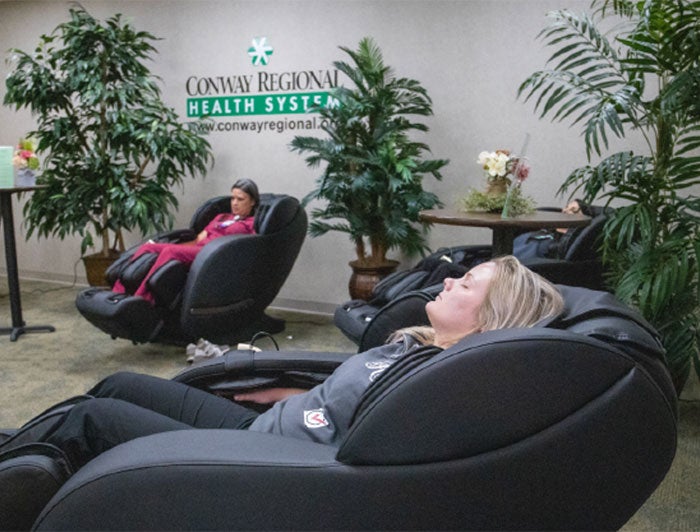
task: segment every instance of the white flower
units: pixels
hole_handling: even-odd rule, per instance
[[[509,161],[508,155],[501,153],[495,153],[493,157],[489,158],[486,162],[486,169],[488,173],[491,177],[504,177],[508,172],[507,165]]]
[[[486,169],[486,166],[488,159],[495,157],[495,152],[482,151],[479,155],[478,158],[477,163]]]
[[[17,154],[13,156],[12,163],[15,168],[22,169],[27,167],[28,163],[26,159],[22,157],[18,154]]]

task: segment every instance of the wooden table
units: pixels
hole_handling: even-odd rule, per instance
[[[454,209],[435,209],[421,211],[420,216],[423,221],[439,224],[461,226],[469,226],[490,228],[492,232],[492,240],[493,256],[510,255],[513,251],[513,240],[520,233],[524,231],[554,228],[582,227],[590,224],[591,218],[581,214],[569,214],[553,211],[537,211],[533,213],[505,218],[502,218],[500,213],[472,212],[465,212]]]
[[[0,188],[0,217],[4,232],[4,242],[10,301],[12,326],[0,328],[0,335],[10,334],[10,341],[16,341],[21,334],[35,331],[54,332],[55,328],[49,325],[43,325],[30,327],[26,326],[22,316],[17,261],[12,205],[11,198],[13,194],[32,191],[42,187],[37,186],[23,187]]]

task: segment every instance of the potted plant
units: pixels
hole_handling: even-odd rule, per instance
[[[532,74],[518,90],[527,99],[538,94],[536,109],[555,120],[568,120],[583,126],[586,151],[590,163],[593,156],[604,157],[610,134],[623,138],[630,133],[643,140],[648,149],[637,154],[627,150],[605,156],[601,161],[574,170],[564,182],[560,191],[581,190],[589,202],[596,198],[620,202],[606,226],[603,249],[611,286],[621,299],[637,307],[661,334],[676,387],[679,394],[693,365],[700,376],[700,277],[700,199],[690,193],[700,184],[700,37],[700,2],[680,0],[594,0],[592,16],[561,11],[551,12],[552,24],[539,34],[555,51],[550,60],[554,68]],[[610,36],[610,26],[617,30]]]
[[[324,201],[326,205],[312,209],[309,233],[314,237],[333,231],[346,232],[354,244],[357,258],[350,263],[354,270],[350,288],[351,297],[363,299],[369,296],[374,283],[395,269],[398,262],[387,259],[387,252],[395,247],[409,256],[424,252],[426,224],[420,222],[419,211],[440,205],[437,196],[423,189],[422,180],[427,173],[441,180],[440,169],[449,161],[422,159],[423,151],[430,151],[427,145],[413,139],[415,132],[428,132],[427,125],[413,120],[412,116],[428,116],[432,114],[432,103],[425,90],[417,80],[395,77],[391,68],[384,63],[381,51],[371,38],[363,38],[356,51],[340,47],[350,58],[352,62],[336,61],[334,67],[346,75],[352,85],[335,87],[331,93],[339,105],[315,108],[324,124],[325,138],[298,136],[292,140],[291,150],[309,154],[305,160],[310,167],[325,166],[313,189],[304,199],[305,205],[314,200]]]
[[[81,8],[70,9],[70,21],[61,24],[49,35],[42,35],[34,54],[12,49],[13,68],[7,78],[4,104],[29,109],[37,119],[37,129],[28,134],[39,143],[36,151],[43,154],[43,168],[37,183],[45,186],[35,191],[24,210],[28,239],[35,231],[40,236],[57,236],[62,239],[71,233],[81,235],[81,254],[94,245],[101,245],[100,252],[87,258],[104,259],[107,263],[95,270],[86,262],[90,284],[104,284],[102,270],[124,250],[122,231],[138,228],[144,233],[171,226],[173,219],[170,209],[179,204],[171,189],[182,182],[186,175],[204,174],[212,155],[209,143],[194,130],[179,122],[176,113],[162,102],[158,85],[145,63],[156,50],[151,43],[157,39],[149,33],[137,31],[117,14],[102,23]]]

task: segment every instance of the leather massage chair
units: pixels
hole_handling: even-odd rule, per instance
[[[132,295],[156,259],[156,254],[145,254],[132,261],[132,256],[140,245],[128,249],[106,272],[111,287],[118,278],[127,289],[127,294],[118,294],[103,288],[88,288],[77,296],[76,305],[81,314],[91,323],[114,338],[125,338],[137,343],[154,342],[189,343],[201,338],[220,344],[230,344],[248,340],[258,331],[277,333],[284,329],[284,321],[265,315],[265,308],[273,301],[290,273],[306,235],[307,215],[295,197],[279,194],[261,194],[261,200],[255,215],[255,235],[231,235],[218,238],[205,245],[190,267],[174,260],[166,264],[149,279],[149,289],[155,297],[155,306],[140,297]],[[221,196],[205,202],[193,215],[189,228],[159,234],[151,239],[157,242],[181,242],[192,240],[215,215],[230,211],[230,196]]]
[[[660,484],[671,464],[676,450],[677,403],[657,334],[640,316],[604,292],[561,286],[566,303],[565,313],[531,328],[492,331],[467,337],[450,348],[430,356],[409,356],[390,367],[369,387],[355,412],[350,432],[338,447],[250,431],[222,430],[192,430],[163,433],[134,440],[107,451],[68,477],[49,450],[0,460],[0,482],[4,489],[31,490],[31,507],[0,508],[0,512],[14,512],[16,526],[38,530],[270,530],[274,529],[475,530],[605,530],[621,528]],[[313,352],[234,351],[189,367],[174,379],[224,396],[237,391],[273,386],[312,386],[334,370],[350,354]],[[21,487],[11,483],[23,471]]]

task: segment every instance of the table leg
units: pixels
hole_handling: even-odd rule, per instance
[[[494,257],[506,255],[511,255],[513,252],[513,244],[516,234],[516,229],[509,227],[494,227],[492,230],[492,254]]]
[[[22,317],[21,301],[20,294],[14,228],[11,199],[11,193],[0,193],[0,215],[2,222],[4,233],[5,252],[11,313],[12,327],[8,327],[0,328],[0,335],[9,334],[11,341],[16,341],[21,334],[34,331],[43,331],[52,332],[56,330],[52,325],[27,327]]]

